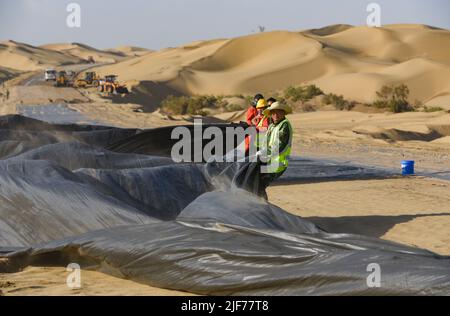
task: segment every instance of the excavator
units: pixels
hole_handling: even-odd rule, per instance
[[[117,80],[118,75],[107,75],[104,80],[100,80],[98,88],[99,93],[100,92],[105,92],[109,94],[128,94],[129,92],[126,86],[122,84],[120,84]]]
[[[66,72],[67,71],[59,71],[56,76],[56,80],[55,85],[57,87],[70,87],[72,86],[72,82],[70,81]]]
[[[100,82],[100,77],[95,73],[97,72],[86,72],[85,75],[86,76],[82,79],[77,79],[75,83],[75,87],[78,88],[97,87],[99,86]]]

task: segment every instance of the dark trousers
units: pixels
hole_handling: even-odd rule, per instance
[[[268,201],[268,197],[266,191],[267,187],[274,181],[280,177],[281,177],[285,170],[279,173],[260,173],[259,184],[259,191],[258,195]]]

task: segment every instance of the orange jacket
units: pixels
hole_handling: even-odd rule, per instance
[[[254,125],[252,124],[252,120],[258,113],[258,112],[256,108],[251,106],[247,111],[246,118],[248,126],[249,125]]]
[[[255,117],[256,120],[256,124],[251,123],[254,125],[258,133],[259,132],[266,132],[270,124],[270,118],[268,117],[266,117],[261,114]],[[251,137],[248,134],[245,139],[245,149],[246,153],[248,153],[250,146]],[[258,126],[261,121],[262,120],[263,120],[262,125]]]

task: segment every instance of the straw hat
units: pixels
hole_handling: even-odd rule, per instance
[[[270,107],[265,110],[264,110],[263,114],[267,116],[269,116],[271,111],[274,110],[281,110],[285,111],[286,114],[291,114],[292,112],[292,110],[287,104],[278,102],[273,102]]]

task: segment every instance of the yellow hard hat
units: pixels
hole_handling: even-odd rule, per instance
[[[257,103],[256,108],[258,109],[262,109],[266,107],[266,103],[265,99],[260,99]]]

